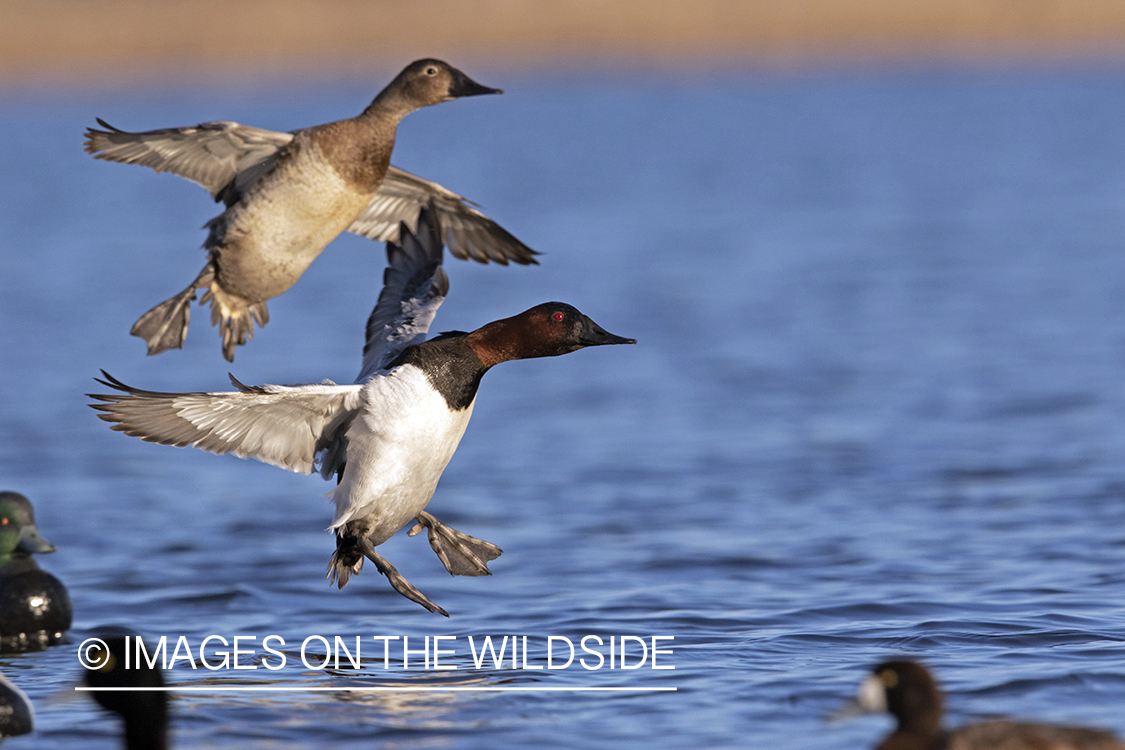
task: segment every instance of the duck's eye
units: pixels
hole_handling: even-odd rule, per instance
[[[426,74],[427,75],[432,76],[436,75],[438,71],[436,67],[431,66],[427,68],[425,72]]]
[[[5,517],[5,518],[0,519],[0,526],[5,526],[9,524],[9,519]]]
[[[565,316],[562,312],[557,312],[553,314],[553,319],[557,322],[562,322]],[[6,523],[6,518],[5,521]]]

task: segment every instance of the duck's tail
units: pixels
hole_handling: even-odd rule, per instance
[[[209,262],[190,286],[177,295],[152,308],[132,325],[130,333],[145,340],[148,348],[148,355],[154,355],[173,348],[181,348],[186,338],[190,317],[190,304],[196,297],[196,289],[210,286],[214,279],[214,268]]]
[[[363,565],[364,556],[358,545],[357,537],[336,535],[337,547],[331,558],[326,576],[331,586],[334,582],[340,590],[346,586],[351,575],[360,573]]]

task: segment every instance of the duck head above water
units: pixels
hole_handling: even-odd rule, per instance
[[[441,60],[429,58],[415,61],[402,70],[379,94],[368,109],[380,109],[403,114],[424,107],[454,100],[458,98],[488,94],[502,94],[503,90],[480,85],[460,70]]]
[[[18,558],[25,558],[33,554],[52,553],[57,548],[41,535],[35,523],[33,509],[29,500],[23,495],[13,492],[0,492],[0,565]]]
[[[897,719],[897,731],[917,735],[929,736],[940,732],[943,708],[941,693],[936,682],[926,669],[917,663],[903,660],[883,662],[872,670],[872,674],[863,682],[854,702],[859,711],[869,713],[889,713]]]
[[[66,587],[51,574],[40,569],[32,555],[53,552],[57,549],[39,533],[30,501],[22,495],[14,492],[0,492],[0,652],[17,652],[43,649],[60,641],[71,625],[72,607]]]
[[[897,721],[896,729],[877,746],[877,750],[998,750],[1045,750],[1125,750],[1125,745],[1111,733],[1100,730],[1021,721],[995,720],[970,724],[948,732],[942,729],[943,699],[938,684],[925,667],[912,661],[894,660],[879,664],[862,684],[854,702],[835,715],[839,718],[860,713],[890,713]]]
[[[83,678],[87,686],[95,690],[90,694],[103,708],[119,715],[124,722],[126,750],[165,750],[168,745],[168,706],[167,693],[159,689],[165,686],[161,667],[149,666],[144,659],[129,660],[126,655],[127,648],[136,642],[117,635],[104,635],[99,639],[103,645],[92,645],[85,655],[91,664],[102,664],[99,668],[86,670]],[[122,688],[135,688],[138,690],[126,690]],[[125,667],[132,660],[131,667]]]
[[[548,302],[537,306],[515,316],[490,323],[467,335],[466,340],[485,366],[490,367],[503,361],[563,355],[585,347],[618,344],[637,344],[636,340],[611,334],[568,303]]]

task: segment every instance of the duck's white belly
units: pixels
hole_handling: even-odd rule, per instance
[[[444,400],[430,385],[422,371],[410,364],[396,369],[392,375],[372,378],[362,388],[363,406],[347,432],[347,462],[343,476],[332,496],[336,505],[336,514],[331,528],[335,529],[350,521],[364,519],[370,530],[367,537],[376,545],[388,539],[426,507],[435,490],[441,475],[459,444],[471,416],[473,406],[453,413]]]
[[[299,152],[294,159],[267,175],[248,197],[229,209],[223,245],[219,249],[221,282],[225,290],[253,301],[261,301],[280,295],[296,281],[329,243],[352,223],[373,197],[374,193],[359,192],[324,161],[313,157],[318,149],[310,145]]]

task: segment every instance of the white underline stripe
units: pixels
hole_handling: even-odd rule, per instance
[[[679,689],[675,687],[539,687],[535,686],[519,687],[423,687],[412,686],[392,687],[309,687],[287,686],[189,686],[167,687],[89,687],[75,686],[74,691],[91,692],[124,691],[139,692],[206,692],[229,691],[264,692],[275,691],[312,692],[565,692],[675,692]]]

